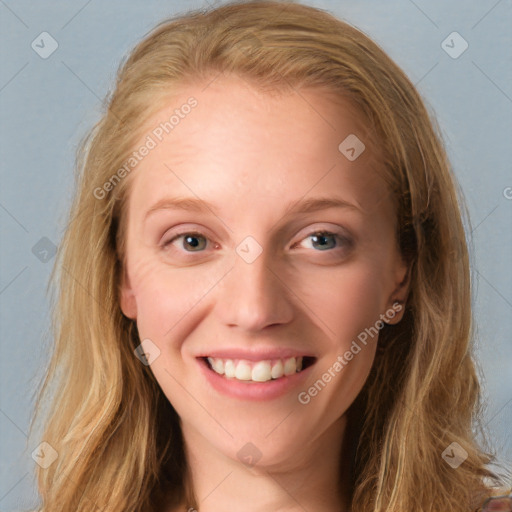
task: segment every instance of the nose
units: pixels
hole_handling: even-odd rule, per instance
[[[234,265],[232,269],[219,284],[216,306],[218,316],[224,325],[254,332],[260,331],[266,327],[289,323],[293,317],[292,293],[290,287],[290,283],[286,283],[283,273],[271,267],[265,251],[254,261],[249,263],[235,254]]]

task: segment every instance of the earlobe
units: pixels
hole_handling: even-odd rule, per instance
[[[395,300],[390,308],[386,312],[384,322],[389,325],[394,325],[398,323],[402,320],[405,310],[405,303],[397,300]]]
[[[132,320],[136,320],[137,316],[137,310],[135,296],[132,289],[130,285],[129,279],[125,268],[123,268],[120,286],[119,287],[119,295],[120,307],[124,315]]]
[[[409,292],[411,277],[411,265],[405,265],[401,267],[398,277],[397,278],[398,282],[396,287],[390,297],[388,306],[389,306],[388,312],[393,312],[386,315],[387,317],[386,323],[393,325],[400,322],[405,312],[406,303]]]

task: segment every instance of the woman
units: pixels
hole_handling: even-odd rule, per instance
[[[81,148],[78,189],[56,265],[59,298],[55,312],[55,349],[40,398],[53,397],[43,436],[59,456],[38,474],[43,511],[309,510],[342,511],[477,510],[502,481],[487,468],[492,458],[477,445],[471,426],[478,409],[479,387],[472,358],[469,266],[458,196],[445,152],[420,98],[401,70],[367,36],[320,10],[287,2],[232,3],[207,13],[197,12],[162,23],[136,47],[121,69],[105,114]]]

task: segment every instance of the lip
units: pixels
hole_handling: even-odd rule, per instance
[[[294,388],[299,387],[309,376],[316,360],[309,366],[300,372],[288,376],[284,376],[277,379],[264,382],[241,381],[234,378],[228,378],[218,374],[210,368],[204,357],[196,358],[200,369],[210,386],[218,392],[231,397],[244,400],[257,401],[262,401],[276,399],[288,393]],[[273,357],[264,356],[260,353],[253,359],[249,359],[246,352],[240,359],[257,360],[262,358],[271,359]],[[224,355],[224,357],[230,359],[236,359],[236,357]],[[214,352],[216,354],[226,354],[226,352]],[[236,350],[236,354],[240,355],[242,353]],[[271,355],[276,355],[274,350]],[[218,355],[210,357],[222,357]]]
[[[282,349],[270,348],[266,349],[261,349],[253,350],[231,349],[222,349],[214,350],[197,355],[196,357],[203,358],[209,357],[216,358],[238,360],[242,359],[252,361],[282,359],[286,359],[292,357],[304,357],[317,358],[314,354],[299,351],[296,349]]]

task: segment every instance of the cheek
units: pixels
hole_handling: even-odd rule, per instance
[[[133,268],[132,286],[137,306],[137,324],[140,337],[153,339],[158,344],[172,336],[172,332],[195,306],[199,303],[211,287],[210,278],[199,278],[192,268],[175,270],[163,267],[157,263],[149,259],[139,261]]]
[[[350,405],[359,393],[367,378],[374,360],[379,330],[376,325],[383,310],[385,293],[381,275],[377,267],[358,263],[334,270],[323,286],[310,287],[305,303],[320,321],[319,324],[329,340],[323,348],[324,354],[311,377],[299,396],[299,403],[306,405],[310,403],[313,407],[323,411],[321,415],[329,418],[328,422],[337,419]]]
[[[211,309],[211,300],[215,295],[216,286],[227,272],[225,266],[200,270],[196,266],[173,268],[152,256],[143,255],[132,265],[130,279],[137,306],[137,327],[140,340],[150,339],[158,348],[161,354],[150,367],[162,385],[161,377],[168,380],[168,371],[178,375],[184,372],[183,361],[185,357],[190,364],[191,361],[183,349],[188,347],[186,340],[190,338]]]
[[[308,275],[308,280],[302,280],[301,291],[305,303],[320,321],[320,326],[341,351],[346,346],[350,346],[351,340],[367,327],[374,325],[385,305],[384,299],[385,293],[378,269],[366,264],[357,263],[349,265],[331,269],[328,276],[323,272],[314,271]]]

